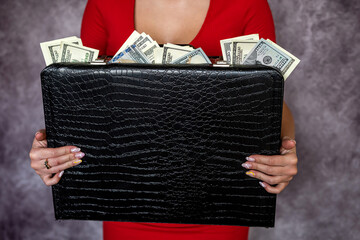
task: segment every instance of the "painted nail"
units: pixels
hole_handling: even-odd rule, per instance
[[[280,154],[282,155],[286,154],[290,152],[290,151],[285,149],[283,150],[282,150]]]
[[[76,158],[80,158],[84,157],[85,154],[82,152],[78,152],[80,153],[76,153],[75,156]]]
[[[253,176],[251,177],[255,176],[254,172],[250,171],[248,171],[245,173],[249,176]]]
[[[82,160],[77,160],[72,162],[75,164],[77,164],[82,162]]]
[[[59,177],[61,178],[64,172],[64,170],[60,172]]]
[[[264,183],[260,181],[259,183],[263,188],[267,188],[266,187]]]
[[[244,163],[243,162],[242,167],[249,169],[251,168],[251,164],[249,163]]]
[[[246,160],[252,162],[254,162],[256,160],[252,157],[246,157]]]
[[[80,148],[73,148],[72,147],[71,152],[80,152]]]

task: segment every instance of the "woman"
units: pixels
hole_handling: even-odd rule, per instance
[[[227,1],[215,0],[135,0],[118,1],[114,0],[103,1],[99,0],[89,0],[84,13],[81,34],[84,45],[100,50],[100,55],[114,55],[130,34],[135,30],[146,33],[159,43],[191,44],[195,47],[201,47],[208,56],[221,56],[219,40],[254,33],[259,33],[262,38],[275,40],[275,32],[272,16],[266,0],[254,0],[250,1],[242,0]],[[104,239],[218,239],[248,239],[248,227],[211,225],[181,224],[149,223],[103,222]],[[243,166],[251,171],[246,172],[249,176],[259,179],[262,186],[270,193],[278,194],[286,187],[297,172],[296,142],[292,140],[295,136],[294,121],[291,113],[284,101],[281,138],[282,140],[281,155],[273,156],[254,155],[248,156]],[[58,183],[64,170],[81,163],[81,158],[85,155],[75,146],[67,146],[51,149],[47,145],[45,130],[43,129],[36,133],[30,154],[31,165],[40,176],[46,185],[50,186]],[[52,169],[47,169],[44,164],[46,158]]]

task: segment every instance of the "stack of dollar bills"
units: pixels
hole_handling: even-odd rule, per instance
[[[83,46],[81,39],[74,36],[70,37],[55,40],[41,43],[40,44],[41,49],[47,66],[53,63],[64,62],[90,62],[94,61],[98,58],[99,50]]]
[[[107,63],[122,63],[127,62],[162,64],[212,64],[208,57],[201,48],[194,49],[193,47],[189,46],[181,46],[169,43],[163,45],[163,47],[160,47],[157,42],[153,40],[150,36],[145,33],[141,33],[141,34],[136,31],[134,31],[125,42],[110,61]]]
[[[230,64],[235,65],[249,65],[260,64],[270,66],[278,69],[283,73],[285,81],[291,73],[296,67],[300,63],[299,59],[272,41],[268,39],[259,39],[259,34],[253,34],[229,39],[220,40],[221,50],[222,50],[223,60]]]
[[[209,58],[201,48],[194,48],[188,45],[182,46],[168,43],[160,47],[158,43],[145,33],[140,33],[134,31],[116,53],[107,63],[132,63],[155,64],[212,64]],[[251,65],[260,64],[273,67],[280,70],[286,80],[299,63],[299,59],[275,43],[268,39],[259,39],[259,33],[249,35],[226,39],[220,41],[222,53],[222,64],[235,65]],[[99,50],[86,47],[82,45],[81,39],[74,37],[65,38],[41,43],[40,45],[47,65],[58,62],[88,62],[105,61],[98,59]]]

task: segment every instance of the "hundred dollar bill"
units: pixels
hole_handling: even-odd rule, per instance
[[[144,33],[143,32],[140,36],[133,44],[137,46],[137,47],[147,58],[150,62],[151,63],[155,62],[154,61],[154,49],[159,47],[159,46],[156,41],[155,41],[148,35]]]
[[[151,63],[147,57],[145,55],[138,47],[137,45],[132,45],[131,47],[130,45],[131,51],[129,53],[132,58],[137,62],[140,63]]]
[[[78,45],[65,42],[62,42],[60,46],[60,57],[59,62],[91,62],[95,60],[98,56],[99,52],[99,50]]]
[[[166,44],[166,46],[171,47],[185,49],[191,50],[191,51],[195,49],[190,45],[185,45],[183,46],[170,43],[166,43],[165,45],[164,43],[164,47]]]
[[[130,45],[136,45],[140,51],[141,49],[142,51],[142,49],[147,47],[149,44],[153,42],[153,41],[150,36],[144,33],[141,33],[141,34],[138,39],[137,39]]]
[[[198,48],[177,59],[170,63],[175,64],[211,64],[211,62],[207,56],[201,48]]]
[[[151,45],[147,48],[142,51],[147,58],[148,58],[151,63],[155,63],[154,49],[159,48],[159,46],[155,41],[155,43]]]
[[[154,49],[159,47],[159,46],[156,41],[153,40],[150,36],[145,33],[140,34],[135,30],[129,37],[121,47],[115,55],[114,57],[116,56],[133,45],[137,46],[136,47],[136,51],[141,51],[141,55],[145,55],[147,60],[149,60],[151,64],[152,63],[154,62]],[[129,52],[129,54],[133,54],[133,52]],[[123,57],[125,56],[121,56],[121,58]]]
[[[299,63],[300,61],[299,59],[276,44],[269,40],[261,39],[251,51],[244,60],[243,64],[247,65],[250,64],[261,64],[274,67],[280,70],[284,77],[285,81],[291,73]]]
[[[162,62],[160,63],[165,64],[169,64],[173,62],[174,60],[179,58],[192,51],[193,51],[193,49],[188,47],[189,46],[180,46],[172,44],[165,44],[163,48]]]
[[[121,53],[122,52],[131,45],[133,45],[135,41],[136,41],[141,37],[140,33],[138,33],[135,29],[133,32],[128,38],[125,42],[116,53],[114,56],[115,56]]]
[[[130,47],[126,49],[122,52],[121,52],[110,60],[108,63],[136,63],[136,61],[132,59],[132,58],[129,53],[130,50],[131,52],[131,48]]]
[[[109,63],[129,62],[144,63],[150,63],[149,59],[140,51],[136,45],[132,45],[126,49],[122,52],[117,55],[110,60]]]
[[[292,58],[294,62],[287,68],[284,74],[284,79],[286,80],[288,77],[290,75],[300,62],[300,59],[299,59],[295,56],[289,52],[272,41],[273,40],[267,39],[266,41],[271,44],[276,48],[280,49],[280,50],[288,55]]]
[[[253,34],[249,35],[246,35],[233,38],[226,39],[220,40],[221,50],[222,50],[223,60],[228,62],[231,63],[232,63],[232,43],[235,41],[248,40],[259,41],[259,34]]]
[[[134,42],[133,44],[137,45],[139,49],[140,50],[144,52],[144,48],[145,49],[149,48],[149,46],[152,46],[155,42],[158,48],[159,47],[156,41],[155,41],[148,35],[144,33],[141,34],[141,35],[143,38],[139,40]]]
[[[40,44],[41,49],[45,60],[46,66],[47,66],[53,63],[59,62],[59,61],[61,42],[66,42],[77,45],[82,46],[82,42],[81,39],[76,37],[77,36],[74,36],[70,37],[54,40],[41,43]]]
[[[232,64],[242,64],[243,60],[245,59],[247,55],[253,48],[257,43],[258,41],[249,40],[245,40],[241,41],[237,40],[237,41],[232,42]]]
[[[162,47],[158,47],[160,48],[155,48],[154,51],[154,63],[157,64],[162,64],[162,59],[164,48]]]
[[[155,41],[154,41],[148,45],[144,48],[140,49],[149,60],[151,63],[155,63],[155,60],[154,51],[156,48],[160,48],[157,42]]]

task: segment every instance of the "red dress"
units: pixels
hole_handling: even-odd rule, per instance
[[[203,24],[200,30],[194,39],[189,43],[195,47],[201,47],[208,56],[218,56],[222,55],[219,41],[223,39],[256,33],[259,33],[261,38],[270,39],[275,42],[275,32],[273,18],[268,4],[266,0],[234,0],[230,1],[222,0],[211,0],[207,14]],[[82,23],[81,36],[84,46],[95,48],[100,50],[100,55],[114,55],[128,37],[134,30],[134,12],[135,0],[89,0],[85,9]],[[105,240],[123,239],[140,240],[163,240],[167,239],[176,240],[180,239],[193,240],[213,240],[217,239],[226,240],[247,240],[249,227],[217,225],[183,224],[153,223],[123,222],[103,222],[103,235]]]

